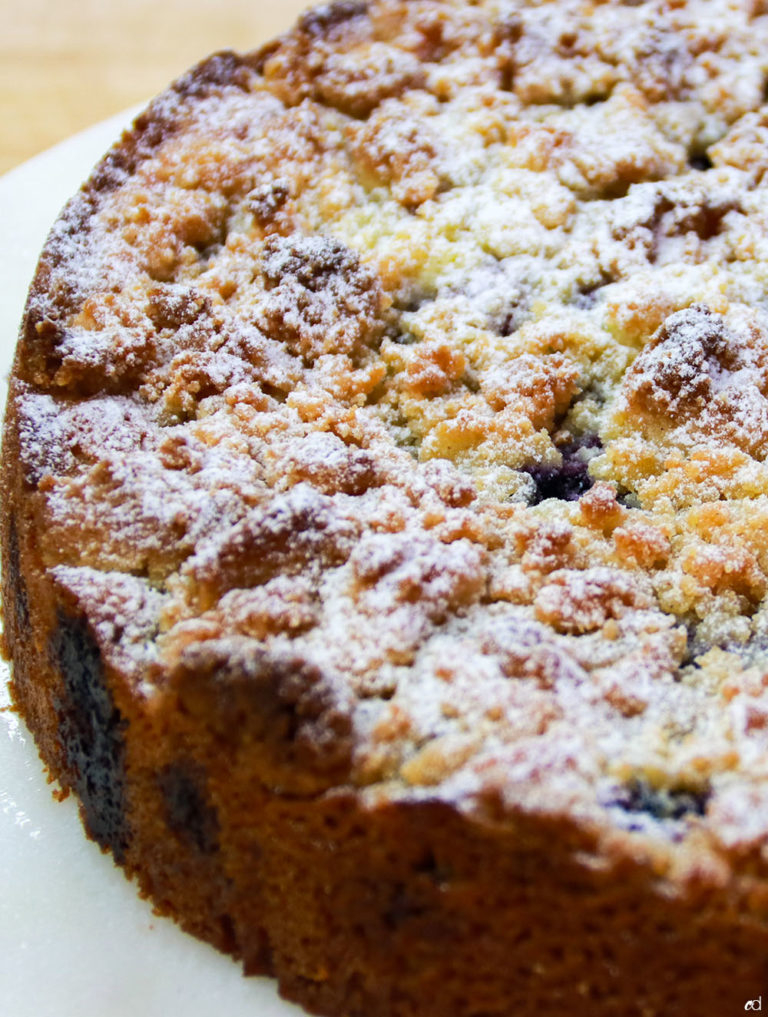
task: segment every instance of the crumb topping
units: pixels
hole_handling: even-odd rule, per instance
[[[142,674],[141,695],[161,697],[169,683],[190,682],[190,696],[213,696],[212,675],[264,716],[264,739],[278,741],[282,701],[301,702],[305,721],[280,770],[291,793],[317,793],[332,780],[469,802],[493,798],[543,811],[569,808],[637,834],[751,844],[768,833],[762,803],[768,778],[768,228],[766,216],[768,16],[748,0],[648,0],[644,2],[375,0],[326,5],[306,14],[292,33],[256,54],[215,56],[158,98],[65,210],[50,236],[30,298],[14,377],[24,474],[37,502],[40,551],[54,581],[78,599],[122,666]]]

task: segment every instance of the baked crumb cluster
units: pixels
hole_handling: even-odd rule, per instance
[[[39,549],[57,584],[71,591],[146,700],[160,697],[179,669],[277,675],[313,720],[302,733],[311,765],[275,778],[289,792],[315,794],[340,781],[379,793],[577,811],[587,820],[679,840],[749,848],[768,832],[768,649],[768,105],[768,7],[757,0],[652,0],[648,2],[345,2],[307,13],[294,32],[256,55],[215,57],[157,101],[54,227],[29,313],[32,331],[18,366],[24,467],[44,520]]]

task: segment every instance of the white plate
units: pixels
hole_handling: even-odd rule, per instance
[[[138,898],[136,888],[83,833],[74,800],[55,802],[28,732],[14,715],[7,710],[0,712],[0,1010],[5,1017],[183,1017],[298,1017],[304,1012],[278,998],[273,981],[243,977],[237,964],[182,932],[169,920],[154,917],[150,904]],[[0,366],[3,378],[1,403],[28,285],[49,228],[65,201],[77,188],[136,111],[130,111],[71,138],[0,178]],[[7,706],[7,667],[0,674],[0,706]]]

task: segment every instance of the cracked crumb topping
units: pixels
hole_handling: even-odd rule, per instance
[[[36,506],[41,557],[52,578],[82,603],[113,664],[134,675],[138,694],[157,699],[174,682],[206,696],[204,675],[291,688],[307,727],[275,781],[310,794],[338,782],[464,801],[491,796],[541,810],[569,808],[629,831],[748,847],[768,832],[754,809],[768,788],[768,233],[766,193],[768,10],[756,0],[649,0],[645,2],[372,0],[323,6],[304,16],[294,31],[254,55],[215,55],[161,96],[102,164],[53,227],[30,298],[13,386],[24,473]]]

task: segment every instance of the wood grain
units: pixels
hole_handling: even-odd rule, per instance
[[[249,50],[288,28],[309,4],[307,0],[141,0],[0,0],[0,124],[0,173],[91,124],[149,98],[208,53],[221,49]]]

